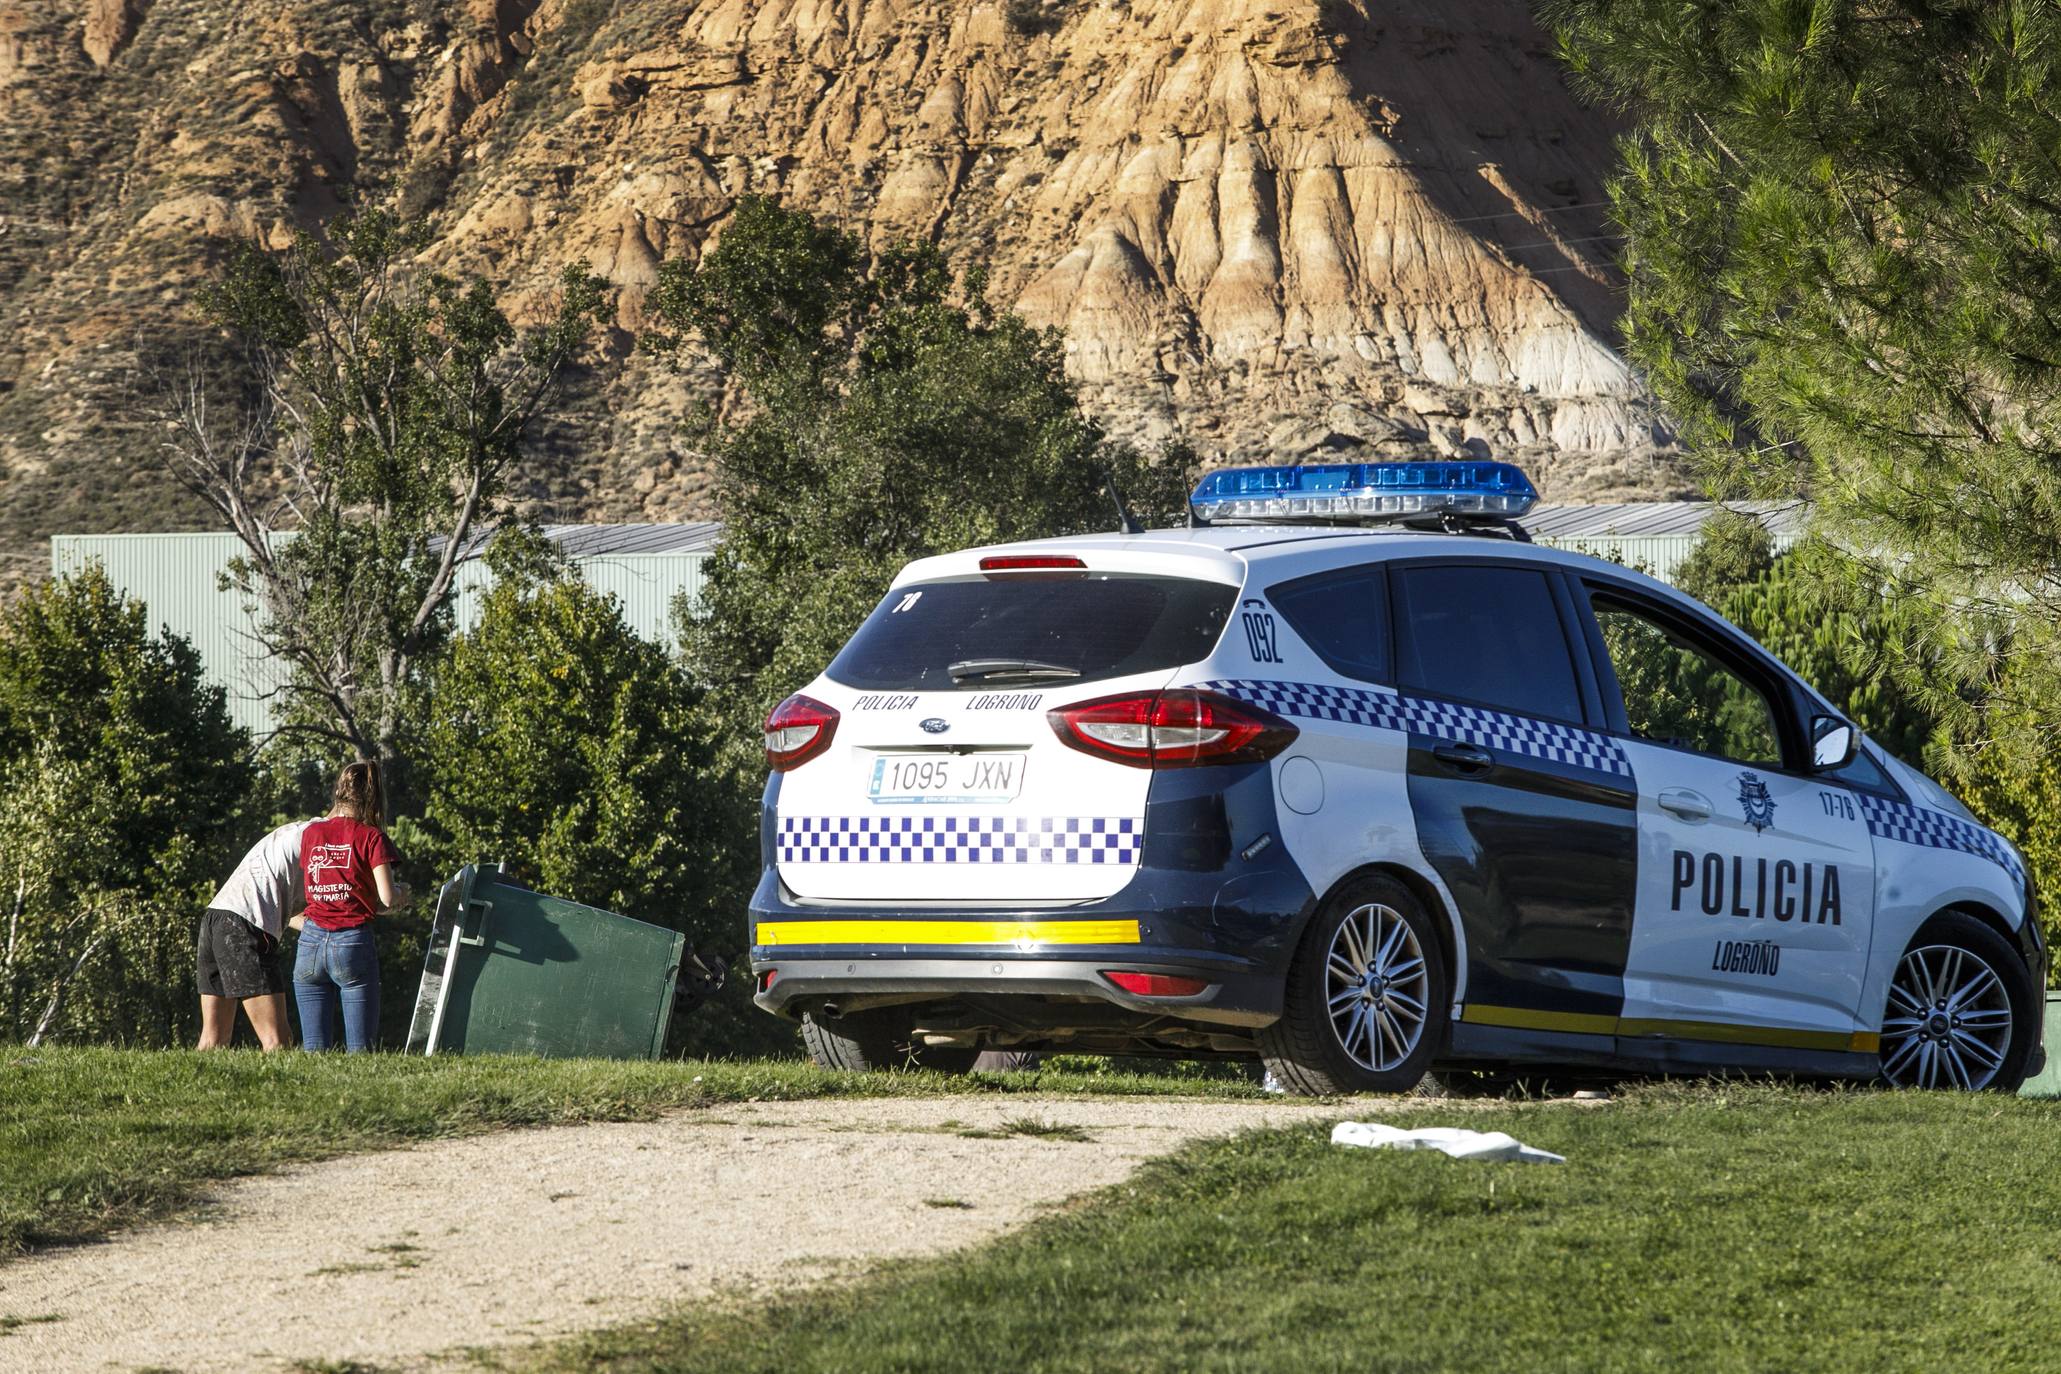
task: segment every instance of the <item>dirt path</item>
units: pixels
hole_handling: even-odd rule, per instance
[[[936,1252],[980,1241],[1071,1195],[1121,1179],[1143,1160],[1195,1137],[1346,1114],[1340,1107],[1144,1099],[1010,1098],[843,1100],[727,1106],[647,1124],[612,1124],[513,1132],[338,1160],[226,1185],[200,1217],[0,1266],[0,1318],[30,1319],[0,1335],[0,1370],[269,1370],[304,1362],[352,1360],[409,1369],[460,1357],[464,1348],[523,1342],[633,1320],[697,1295],[809,1283],[879,1258]],[[1074,1129],[1087,1140],[1000,1132],[1025,1119]]]

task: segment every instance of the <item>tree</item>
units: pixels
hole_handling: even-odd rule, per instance
[[[1936,766],[1945,750],[1938,717],[1925,701],[1895,680],[1872,670],[1874,646],[1897,633],[1900,608],[1875,597],[1854,594],[1862,575],[1848,554],[1821,539],[1808,538],[1791,551],[1771,559],[1764,571],[1723,588],[1713,602],[1721,612],[1804,678],[1893,755],[1916,767]]]
[[[1956,769],[1951,775],[1960,797],[1979,819],[2014,842],[2024,855],[2040,899],[2038,915],[2050,951],[2061,941],[2061,910],[2052,894],[2061,889],[2061,755],[2050,753],[2021,758],[1999,751],[1976,766]],[[2050,957],[2048,971],[2049,987],[2061,987],[2061,967]],[[2010,733],[2008,723],[1999,733]]]
[[[1714,486],[1726,493],[1809,496],[1823,532],[1856,556],[1819,565],[1846,578],[1849,597],[1896,604],[1867,670],[1891,675],[1950,727],[1942,742],[1964,770],[2001,751],[2022,767],[2049,753],[2061,725],[2061,311],[2061,198],[2055,195],[2061,137],[2061,15],[2048,5],[1977,0],[1552,0],[1543,11],[1579,84],[1635,119],[1611,198],[1627,236],[1628,349],[1701,448]]]
[[[543,890],[688,932],[697,950],[735,962],[745,940],[741,899],[756,872],[757,845],[731,843],[733,802],[711,775],[710,723],[681,664],[630,629],[617,604],[577,579],[533,537],[503,532],[489,547],[488,560],[497,578],[474,628],[458,636],[433,671],[424,743],[436,761],[420,833],[424,854],[443,874],[482,857],[507,862],[522,880]],[[672,1048],[724,1054],[793,1053],[794,1032],[752,1008],[749,978],[731,978],[719,999],[674,1022]],[[419,941],[407,951],[419,968]]]
[[[224,333],[241,364],[232,386],[196,364],[174,372],[162,400],[169,473],[208,504],[244,546],[229,578],[254,610],[255,634],[291,670],[286,730],[383,762],[392,795],[408,798],[402,744],[410,718],[420,712],[419,673],[448,638],[457,569],[476,552],[478,532],[507,515],[507,481],[599,316],[600,288],[584,267],[567,268],[556,314],[534,331],[517,331],[483,278],[455,279],[414,266],[428,232],[379,207],[348,211],[329,225],[325,239],[303,231],[285,250],[240,249],[222,281],[197,293],[201,314]]]
[[[1140,516],[1170,518],[1185,500],[1189,455],[1175,450],[1153,460],[1107,438],[1082,413],[1063,369],[1059,338],[991,307],[977,273],[957,285],[940,251],[929,245],[897,245],[870,259],[853,236],[762,198],[745,198],[719,242],[696,264],[668,261],[649,303],[660,326],[645,342],[662,350],[702,349],[743,394],[742,417],[710,434],[725,539],[709,562],[702,614],[680,613],[685,653],[719,725],[718,750],[731,771],[738,830],[755,820],[760,724],[769,708],[820,670],[882,595],[895,570],[912,558],[997,541],[1116,528],[1107,485],[1112,479]]]
[[[715,913],[714,893],[733,868],[706,819],[711,809],[707,743],[687,675],[662,647],[637,637],[615,601],[535,556],[536,542],[501,535],[487,556],[498,578],[473,629],[458,635],[432,673],[424,741],[434,759],[422,829],[444,873],[475,859],[506,860],[526,882],[558,895],[688,931],[703,946],[734,953],[741,929],[735,909]]]
[[[228,719],[222,689],[205,685],[196,651],[175,635],[147,635],[142,604],[122,598],[96,565],[73,577],[41,583],[0,613],[0,833],[8,837],[0,856],[8,914],[4,951],[4,1037],[49,1034],[159,1044],[187,1039],[197,1011],[191,981],[194,921],[242,839],[242,803],[250,782],[247,736]]]
[[[1765,525],[1749,514],[1721,506],[1712,511],[1689,554],[1676,569],[1671,580],[1683,592],[1713,607],[1734,589],[1751,585],[1772,572],[1776,559],[1772,539]]]

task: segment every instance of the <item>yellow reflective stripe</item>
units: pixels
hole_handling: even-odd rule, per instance
[[[1619,1034],[1625,1037],[1666,1037],[1758,1046],[1845,1052],[1874,1052],[1873,1044],[1863,1051],[1859,1042],[1876,1040],[1875,1036],[1844,1032],[1668,1019],[1628,1019],[1621,1020]]]
[[[1824,1031],[1672,1019],[1628,1018],[1471,1004],[1464,1007],[1461,1020],[1466,1023],[1525,1029],[1611,1035],[1629,1038],[1658,1037],[1771,1047],[1879,1054],[1880,1037],[1876,1033]]]
[[[817,945],[1012,945],[1022,943],[1066,945],[1139,944],[1139,923],[1134,920],[934,921],[921,920],[802,920],[760,923],[755,942],[762,947]]]
[[[1462,1022],[1512,1028],[1609,1035],[1615,1033],[1619,1018],[1610,1015],[1559,1012],[1470,1004],[1463,1009]]]

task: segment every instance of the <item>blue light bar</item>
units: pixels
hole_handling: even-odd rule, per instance
[[[1206,521],[1229,520],[1298,521],[1441,514],[1508,519],[1523,515],[1537,502],[1537,493],[1527,476],[1513,464],[1485,461],[1436,461],[1251,467],[1221,470],[1204,477],[1190,501],[1195,516]]]

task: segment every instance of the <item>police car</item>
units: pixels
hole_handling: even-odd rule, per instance
[[[1597,559],[1531,545],[1516,521],[1537,498],[1517,468],[1482,461],[1234,469],[1204,479],[1187,529],[1067,538],[971,550],[912,562],[825,672],[767,719],[762,878],[751,903],[751,963],[760,1007],[799,1020],[811,1054],[828,1067],[967,1066],[982,1048],[1257,1057],[1289,1088],[1312,1093],[1407,1089],[1423,1077],[1541,1066],[1626,1072],[1770,1071],[1942,1088],[2011,1089],[2044,1061],[2038,1001],[2046,964],[2023,857],[1939,787],[1862,736],[1831,704],[1719,616],[1660,582]]]

